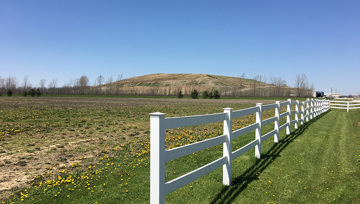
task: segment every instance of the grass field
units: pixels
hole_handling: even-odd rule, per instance
[[[71,98],[43,97],[39,98],[7,97],[0,97],[1,108],[0,145],[0,169],[2,173],[0,178],[1,198],[7,203],[149,203],[149,112],[166,112],[168,117],[222,112],[224,107],[231,107],[235,110],[253,106],[256,102],[273,103],[274,100],[202,100],[107,98]],[[360,151],[360,111],[347,112],[334,110],[301,127],[288,136],[282,134],[280,143],[275,145],[269,139],[262,145],[262,160],[256,160],[253,150],[233,161],[233,186],[227,187],[222,185],[222,170],[219,169],[166,196],[166,203],[327,203],[331,202],[346,203],[360,203],[359,183]],[[219,157],[222,153],[221,146],[218,146],[166,163],[166,181],[170,180],[205,164]],[[222,134],[222,123],[166,131],[166,147],[170,148]],[[247,134],[232,143],[236,149],[254,138],[253,134]],[[234,128],[242,127],[253,122],[255,117],[251,116],[234,122]]]

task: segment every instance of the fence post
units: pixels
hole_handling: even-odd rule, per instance
[[[310,102],[310,120],[314,119],[313,118],[313,117],[314,107],[313,109],[314,103],[313,104],[314,100],[315,99],[311,99]]]
[[[347,103],[347,112],[349,112],[349,100]]]
[[[301,116],[301,125],[305,124],[304,123],[304,114],[305,110],[304,105],[305,107],[305,103],[304,101],[301,105],[301,113],[302,111]]]
[[[323,100],[320,100],[319,103],[320,109],[319,107],[320,111],[319,114],[320,116],[323,112]]]
[[[275,115],[276,119],[274,123],[274,128],[276,131],[276,133],[274,135],[274,143],[278,143],[279,141],[279,132],[280,116],[280,101],[277,101],[275,102],[277,106],[276,105],[275,111]]]
[[[296,113],[295,114],[295,118],[296,122],[295,125],[295,129],[298,129],[299,115],[299,100],[296,100],[295,109]]]
[[[290,135],[290,131],[291,119],[291,99],[288,99],[287,110],[288,114],[286,120],[287,123],[286,132],[287,135]]]
[[[306,114],[307,118],[306,116],[306,122],[310,121],[309,120],[310,114],[309,116],[310,110],[309,112],[310,108],[310,100],[311,99],[307,98],[306,103],[307,111],[306,109]]]
[[[231,185],[231,181],[232,169],[231,171],[232,164],[231,160],[232,161],[231,157],[232,153],[232,142],[231,138],[232,130],[232,108],[224,108],[224,113],[228,114],[227,115],[227,119],[223,121],[223,134],[226,135],[226,140],[223,144],[223,156],[227,158],[227,160],[226,164],[223,165],[223,184],[229,186]]]
[[[255,131],[255,138],[258,142],[256,146],[255,147],[255,157],[259,159],[261,158],[261,140],[262,122],[262,103],[258,103],[255,105],[259,108],[257,112],[256,113],[256,122],[258,125],[258,126]]]
[[[321,114],[324,113],[324,107],[325,103],[323,102],[325,102],[324,98],[321,102]]]
[[[165,113],[156,112],[154,113],[150,113],[150,204],[165,204],[165,194],[164,190],[165,182],[165,164],[164,160],[165,146],[165,131],[164,127]]]

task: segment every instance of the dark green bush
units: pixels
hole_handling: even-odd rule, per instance
[[[220,98],[220,94],[216,89],[214,92],[214,97],[215,99],[219,99]]]
[[[181,92],[183,91],[179,91],[178,95],[177,96],[179,99],[184,97],[183,93]]]
[[[198,99],[198,92],[195,88],[191,93],[191,98],[196,99]]]
[[[27,91],[23,91],[23,95],[25,98],[28,94],[28,92]]]
[[[36,91],[36,95],[39,96],[43,95],[42,94],[40,90],[41,89],[37,89]]]
[[[210,92],[209,94],[209,98],[212,99],[214,98],[214,96],[213,92]]]
[[[36,93],[35,89],[31,89],[29,92],[29,93],[33,98],[36,94]]]
[[[12,96],[13,95],[13,91],[12,90],[8,90],[7,93],[8,96]]]
[[[204,91],[202,95],[203,98],[206,99],[209,97],[209,93],[206,91]]]

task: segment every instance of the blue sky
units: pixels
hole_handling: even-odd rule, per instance
[[[305,73],[316,89],[330,92],[331,86],[342,94],[360,94],[360,0],[284,0],[224,1],[216,0],[198,1],[194,0],[168,1],[149,1],[131,0],[125,1],[95,0],[0,0],[0,77],[5,78],[11,76],[16,77],[20,86],[27,75],[33,85],[38,86],[40,79],[46,79],[47,84],[55,78],[60,86],[83,75],[88,75],[91,85],[99,75],[117,77],[120,73],[126,78],[155,73],[201,73],[231,76],[239,76],[244,73],[247,79],[258,75],[280,77],[286,80],[288,85],[294,86],[296,74]]]

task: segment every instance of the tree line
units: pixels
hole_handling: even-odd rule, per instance
[[[53,79],[47,83],[46,79],[41,79],[37,85],[33,86],[26,75],[20,83],[15,77],[2,78],[0,75],[0,93],[6,93],[10,90],[15,94],[31,95],[31,96],[44,94],[61,95],[158,95],[179,96],[179,93],[186,96],[192,96],[195,87],[182,88],[176,87],[168,87],[146,86],[132,85],[125,90],[122,83],[113,83],[122,81],[123,77],[121,74],[117,76],[116,80],[111,76],[105,80],[104,76],[100,75],[96,78],[91,87],[89,78],[85,75],[66,83],[61,87],[58,86],[58,79]],[[258,75],[254,76],[251,80],[245,78],[245,74],[242,74],[238,84],[232,88],[226,87],[215,87],[216,93],[225,97],[289,97],[293,96],[306,97],[311,97],[314,90],[314,85],[309,83],[306,74],[300,74],[296,75],[294,88],[289,88],[285,80],[280,77],[270,77],[269,80],[266,76]],[[202,90],[201,93],[203,98],[210,98],[214,97],[214,90],[209,92]],[[245,87],[244,80],[249,80]]]

